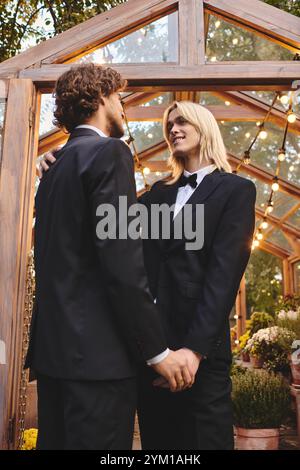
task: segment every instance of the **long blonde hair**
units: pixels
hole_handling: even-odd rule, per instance
[[[232,173],[232,170],[227,158],[226,150],[221,133],[215,118],[211,112],[199,104],[188,101],[176,101],[165,110],[163,118],[163,129],[164,137],[169,146],[170,152],[170,156],[168,160],[168,165],[171,169],[172,173],[172,178],[166,184],[173,184],[179,179],[184,169],[184,158],[173,156],[169,138],[169,134],[167,129],[168,119],[170,112],[177,108],[180,115],[184,117],[189,123],[193,125],[200,135],[200,145],[199,164],[205,159],[212,160],[218,169],[222,169],[226,172]]]

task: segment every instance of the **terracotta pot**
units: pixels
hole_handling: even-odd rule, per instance
[[[263,360],[262,358],[250,355],[250,362],[254,369],[255,368],[262,368],[263,364]]]
[[[300,385],[300,364],[294,364],[291,362],[290,361],[290,365],[292,376],[292,384],[299,385]]]
[[[250,356],[248,352],[242,352],[241,357],[244,362],[250,362]]]
[[[239,450],[278,450],[279,444],[279,429],[248,429],[236,427],[236,448]]]

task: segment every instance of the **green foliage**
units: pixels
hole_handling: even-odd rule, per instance
[[[298,0],[262,0],[266,3],[270,5],[278,8],[292,14],[296,16],[300,16],[300,4]]]
[[[259,371],[255,370],[245,369],[242,374],[237,372],[232,375],[233,389],[232,394],[235,426],[251,429],[278,428],[283,424],[289,413],[290,397],[289,386],[281,376],[261,370]]]
[[[0,33],[1,37],[0,46],[0,62],[17,54],[21,49],[25,41],[31,38],[35,38],[36,44],[66,30],[73,26],[82,22],[119,4],[123,3],[127,0],[84,0],[79,2],[72,0],[67,1],[53,0],[3,0],[0,4],[0,20],[1,28]]]
[[[272,255],[261,250],[255,250],[251,255],[246,271],[247,297],[247,304],[259,311],[263,311],[272,314],[276,310],[278,302],[281,298],[282,288],[281,281],[277,282],[282,276],[281,272],[282,268],[280,259]]]
[[[261,329],[269,327],[273,325],[274,323],[274,319],[270,314],[263,312],[262,312],[257,311],[253,312],[250,318],[249,325],[249,336],[251,337],[255,333]]]

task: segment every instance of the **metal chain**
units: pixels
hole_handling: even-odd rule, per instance
[[[18,449],[21,449],[24,441],[25,419],[27,401],[28,371],[24,369],[25,360],[28,348],[29,340],[30,328],[35,292],[35,279],[34,260],[33,249],[29,252],[27,266],[25,290],[25,298],[23,322],[22,354],[22,363],[21,378],[19,394],[19,419],[17,428],[18,430]]]

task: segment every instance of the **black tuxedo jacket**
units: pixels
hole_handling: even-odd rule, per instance
[[[144,240],[144,248],[145,264],[152,293],[157,300],[158,307],[163,320],[169,346],[174,349],[187,347],[209,358],[219,358],[227,361],[231,361],[229,315],[235,301],[240,282],[250,255],[255,222],[255,210],[256,188],[251,181],[237,175],[216,169],[210,174],[206,175],[187,202],[192,205],[192,214],[195,218],[195,204],[204,204],[204,245],[200,250],[190,251],[185,249],[186,238],[165,240]],[[140,197],[139,201],[150,208],[151,204],[175,204],[179,184],[166,185],[163,181],[153,185],[152,190]],[[151,216],[147,223],[151,224]]]
[[[112,239],[100,240],[96,235],[96,227],[100,219],[95,213],[99,204],[110,203],[118,210],[118,196],[127,196],[128,205],[136,203],[136,193],[132,155],[126,144],[118,139],[100,137],[94,130],[80,128],[72,133],[67,143],[57,155],[57,161],[43,176],[36,197],[35,256],[36,280],[36,302],[32,321],[31,336],[26,366],[45,375],[72,380],[98,380],[119,379],[136,375],[136,364],[160,353],[167,347],[160,319],[148,286],[144,266],[141,239]]]

